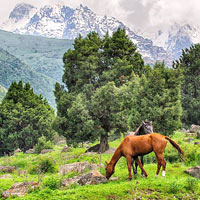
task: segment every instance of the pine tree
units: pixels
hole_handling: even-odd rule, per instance
[[[49,106],[48,102],[42,98],[42,96],[35,95],[29,83],[23,84],[21,80],[19,83],[13,82],[10,86],[6,95],[2,101],[0,105],[0,155],[11,152],[17,148],[19,148],[24,151],[28,149],[33,147],[37,142],[38,138],[43,135],[49,140],[53,140],[53,132],[51,128],[51,125],[54,119],[54,113],[53,109]]]

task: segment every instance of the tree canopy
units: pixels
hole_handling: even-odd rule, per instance
[[[40,96],[36,95],[31,87],[29,83],[23,84],[21,80],[18,83],[14,82],[11,84],[6,95],[3,99],[0,105],[0,155],[7,153],[9,153],[18,148],[24,151],[31,148],[36,144],[39,137],[44,136],[49,140],[52,140],[53,137],[52,124],[55,117],[53,109],[49,105],[47,101]]]

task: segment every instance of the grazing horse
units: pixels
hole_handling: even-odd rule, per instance
[[[138,156],[142,156],[151,153],[153,150],[155,154],[157,159],[157,170],[156,175],[158,175],[160,171],[161,166],[163,167],[162,176],[164,177],[165,175],[166,161],[164,160],[163,153],[167,144],[167,140],[170,142],[173,147],[177,149],[180,154],[184,155],[183,151],[177,143],[169,137],[156,133],[151,133],[153,134],[144,135],[135,137],[135,136],[130,135],[124,138],[124,139],[118,147],[114,153],[109,163],[106,162],[106,178],[109,179],[114,172],[115,165],[122,156],[126,157],[127,161],[128,168],[129,174],[129,180],[133,179],[132,178],[131,169],[131,161],[133,157],[143,172],[145,176],[146,177],[147,177],[147,173],[144,169],[142,164],[138,158]]]
[[[138,128],[137,128],[135,132],[128,132],[128,135],[133,135],[137,136],[140,135],[144,135],[148,134],[153,133],[153,129],[152,122],[150,122],[146,120],[144,121],[142,121],[142,122]],[[133,158],[131,164],[132,166],[134,175],[135,174],[137,174],[137,165],[138,167],[137,161],[136,163],[134,159]],[[143,166],[144,166],[143,157],[144,156],[140,156],[140,159]],[[135,163],[135,168],[134,165],[134,161]],[[143,171],[142,174],[143,176]]]

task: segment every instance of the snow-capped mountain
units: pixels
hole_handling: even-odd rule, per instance
[[[17,4],[16,6],[10,14],[9,17],[9,19],[0,26],[0,28],[5,30],[13,32],[17,29],[25,26],[33,16],[37,10],[38,9],[33,6],[28,4],[23,3],[21,4]]]
[[[137,46],[139,51],[142,55],[144,59],[147,63],[153,63],[158,60],[164,60],[169,66],[172,59],[163,47],[154,46],[152,40],[143,37],[135,33],[123,24],[123,23],[112,17],[104,16],[98,16],[91,10],[87,7],[82,5],[75,9],[70,8],[66,6],[61,5],[49,6],[45,6],[39,9],[36,8],[31,5],[22,3],[24,4],[18,4],[11,13],[7,22],[3,23],[0,28],[9,31],[21,34],[36,35],[47,37],[57,38],[62,39],[74,39],[81,34],[84,38],[89,32],[94,31],[98,32],[100,36],[104,36],[107,31],[110,34],[115,31],[119,28],[125,28],[127,33],[131,39]]]
[[[175,23],[166,30],[158,30],[156,33],[156,34],[145,36],[147,37],[149,36],[153,42],[154,45],[163,47],[168,53],[169,54],[173,55],[174,60],[175,59],[178,59],[180,56],[182,52],[182,49],[188,48],[193,44],[200,43],[200,27],[198,26],[191,25],[187,24],[179,24]],[[146,35],[144,34],[140,33],[142,34],[140,35]]]

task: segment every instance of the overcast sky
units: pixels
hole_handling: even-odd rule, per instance
[[[129,26],[132,29],[137,28],[145,31],[150,30],[157,30],[160,28],[167,27],[175,22],[180,23],[188,23],[196,25],[196,24],[200,25],[200,0],[1,0],[0,15],[0,24],[7,19],[10,13],[17,3],[25,2],[33,5],[39,7],[46,5],[52,5],[60,3],[70,7],[75,8],[82,4],[87,6],[97,14],[102,15],[112,16],[123,22],[124,24]]]

